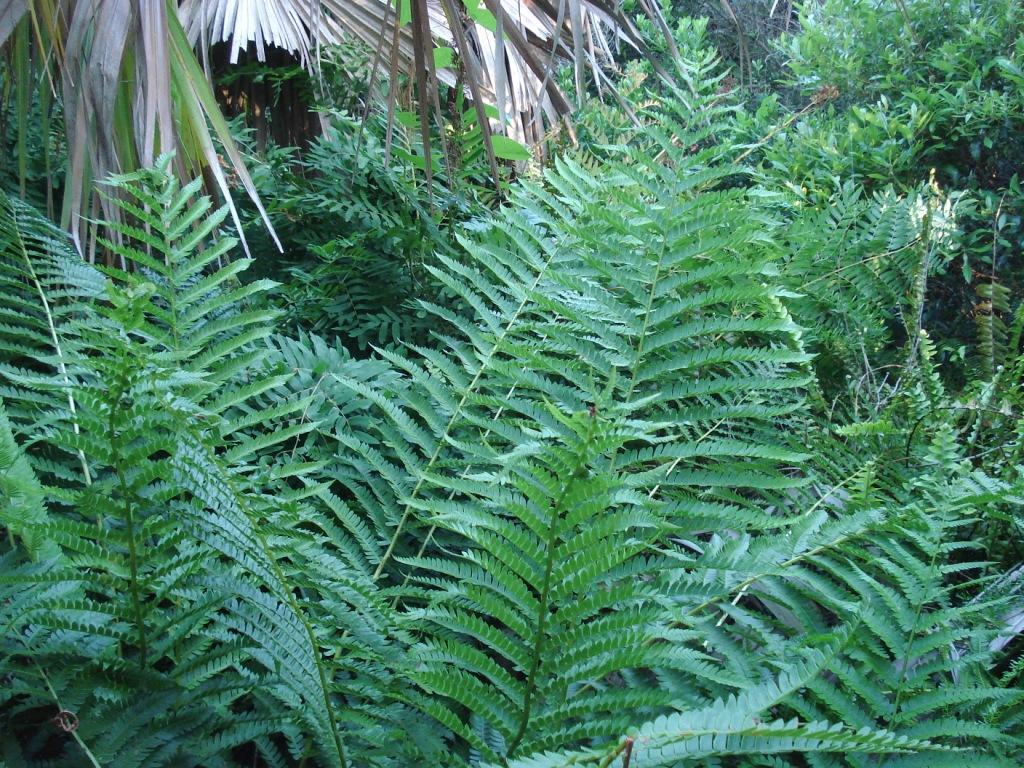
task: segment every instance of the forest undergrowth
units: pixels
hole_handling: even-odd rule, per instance
[[[5,176],[0,219],[0,766],[596,767],[877,768],[1018,766],[1024,759],[1024,236],[1020,138],[1024,133],[1024,13],[1013,0],[808,1],[782,28],[753,0],[732,26],[669,9],[678,76],[667,82],[648,59],[618,62],[615,97],[592,98],[575,114],[575,144],[563,138],[544,161],[505,160],[497,189],[474,110],[453,93],[446,109],[447,157],[425,178],[416,131],[396,131],[358,99],[367,64],[333,70],[333,127],[301,148],[261,144],[238,120],[232,124],[284,253],[277,252],[254,205],[237,199],[249,256],[232,233],[230,213],[177,174],[174,154],[105,181],[94,261]]]

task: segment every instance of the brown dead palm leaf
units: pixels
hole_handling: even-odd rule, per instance
[[[259,210],[272,237],[277,241],[247,170],[179,20],[175,0],[0,0],[0,45],[20,46],[30,54],[15,61],[21,86],[15,92],[17,114],[27,116],[38,89],[49,89],[61,98],[67,133],[67,162],[61,218],[82,254],[96,259],[95,239],[89,223],[98,214],[116,218],[117,214],[96,191],[95,182],[113,174],[152,164],[158,154],[175,151],[177,168],[184,178],[202,175],[229,205],[239,232],[241,224],[230,196],[232,184],[241,184]]]
[[[253,44],[261,61],[267,44],[283,47],[314,70],[319,47],[341,43],[346,37],[360,39],[375,55],[375,72],[387,67],[392,83],[398,73],[409,77],[415,85],[425,148],[429,146],[429,115],[439,112],[437,84],[462,85],[476,106],[479,124],[524,143],[535,143],[544,135],[543,125],[552,126],[567,118],[573,107],[553,76],[557,63],[572,63],[579,96],[585,93],[587,73],[599,84],[608,80],[602,69],[612,61],[615,47],[620,41],[649,56],[639,31],[614,0],[183,0],[179,11],[190,41],[205,59],[212,44],[227,42],[234,57]],[[668,34],[656,2],[644,2],[640,4]],[[490,130],[485,130],[485,145],[494,169],[494,154]],[[390,115],[394,113],[394,88],[384,100]],[[497,108],[498,119],[491,122],[484,113],[487,105]],[[430,153],[425,151],[428,175]]]
[[[23,132],[37,95],[62,103],[67,135],[62,221],[85,257],[97,258],[92,220],[119,216],[114,206],[96,193],[95,181],[151,164],[159,153],[176,152],[175,166],[184,179],[201,175],[228,205],[240,235],[241,226],[230,192],[241,185],[254,203],[276,243],[276,237],[202,65],[212,45],[227,40],[234,51],[254,45],[259,56],[271,45],[291,52],[315,73],[322,47],[352,36],[365,42],[376,54],[380,69],[390,69],[392,84],[401,71],[416,85],[427,175],[431,175],[430,115],[439,116],[438,83],[463,84],[476,108],[493,172],[497,176],[492,130],[526,143],[538,142],[548,128],[567,118],[573,107],[552,76],[557,62],[572,62],[580,95],[588,70],[596,82],[609,82],[602,72],[620,41],[648,55],[640,33],[614,0],[182,0],[23,0],[0,0],[0,46],[18,50],[11,59],[18,70],[14,109]],[[668,32],[654,0],[639,3]],[[496,106],[498,119],[492,123],[485,109]],[[394,115],[395,88],[385,100]]]

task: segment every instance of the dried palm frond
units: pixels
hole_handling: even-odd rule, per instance
[[[0,45],[23,45],[29,54],[15,62],[23,86],[14,90],[18,115],[28,115],[36,89],[50,89],[61,94],[68,140],[65,194],[61,219],[83,255],[95,260],[95,239],[90,236],[89,221],[99,214],[116,219],[117,213],[95,190],[94,181],[152,163],[161,152],[176,151],[178,170],[184,178],[202,174],[227,202],[240,232],[240,223],[229,193],[231,184],[241,184],[257,206],[272,237],[276,239],[247,170],[179,20],[175,0],[12,0],[0,5]]]
[[[437,107],[436,83],[464,86],[477,106],[481,125],[491,124],[484,117],[483,104],[496,106],[499,117],[492,129],[528,144],[542,139],[544,125],[553,125],[568,115],[573,106],[552,76],[558,62],[573,64],[578,98],[584,96],[587,71],[599,86],[609,84],[603,68],[612,61],[616,44],[622,42],[649,56],[639,31],[613,0],[317,0],[183,0],[179,12],[190,41],[205,59],[212,44],[228,42],[233,60],[252,43],[261,61],[269,44],[287,49],[311,69],[316,65],[318,47],[341,43],[346,37],[359,39],[373,51],[377,61],[389,64],[392,78],[400,73],[414,79],[423,118]],[[656,3],[640,3],[643,8],[668,32]]]

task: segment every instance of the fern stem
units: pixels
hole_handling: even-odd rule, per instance
[[[41,282],[37,276],[23,239],[20,226],[14,226],[13,231],[18,240],[19,249],[25,263],[28,274],[39,296],[46,320],[50,338],[57,356],[57,368],[67,390],[67,399],[73,430],[76,436],[80,434],[76,405],[62,349],[50,305]],[[87,486],[92,484],[91,474],[86,457],[82,449],[78,449],[77,453],[82,470],[84,481]],[[12,217],[18,215],[12,211]]]
[[[437,528],[437,524],[432,524],[418,549],[415,560],[422,558]],[[481,432],[480,440],[490,449],[488,438],[492,430],[489,426],[487,429]],[[460,479],[467,479],[474,469],[474,465],[468,465],[460,475]],[[492,419],[492,423],[497,422],[504,411],[504,407],[499,407]],[[405,587],[411,579],[412,570],[405,573],[401,586]],[[516,389],[516,385],[513,385],[506,394],[505,400],[511,399]],[[450,502],[454,499],[456,492],[453,488],[449,493],[446,500]],[[393,606],[397,604],[398,596],[396,596]]]
[[[308,414],[313,402],[313,397],[316,395],[325,379],[332,374],[324,373],[319,378],[308,396],[309,399],[299,419],[299,423],[304,425],[308,420]],[[294,460],[300,440],[300,435],[296,434],[293,440],[293,444],[290,456],[290,460]],[[331,376],[336,380],[337,376]]]
[[[263,535],[254,526],[253,534],[259,543],[265,559],[278,582],[279,590],[298,621],[303,626],[309,645],[313,661],[316,668],[332,739],[340,768],[348,768],[344,746],[339,730],[333,704],[330,698],[328,681],[318,643],[312,627],[300,607],[295,595],[295,590],[289,588],[284,572]],[[249,519],[253,520],[254,516],[245,499],[234,487],[231,477],[225,475],[223,481],[230,487],[236,498],[240,507]]]
[[[891,714],[888,720],[887,729],[892,730],[897,721],[900,706],[905,687],[910,661],[910,651],[917,633],[924,607],[924,601],[918,599],[916,607],[913,624],[907,636],[905,649],[903,654],[901,674],[896,687]],[[936,541],[929,565],[929,571],[933,576],[941,574],[936,574],[936,563],[941,547],[941,543]]]
[[[629,760],[631,755],[632,747],[635,739],[627,737],[612,751],[605,756],[599,764],[598,768],[609,768],[614,760],[621,755],[624,755],[623,762],[624,767],[628,768]]]
[[[76,729],[71,729],[69,733],[87,757],[93,768],[101,768],[100,763],[79,735]],[[43,680],[48,690],[56,705],[61,712],[65,711],[51,682],[43,669],[37,664],[35,664],[36,668]]]
[[[710,427],[693,442],[699,444],[708,438],[727,420],[723,417]],[[666,470],[665,475],[666,482],[671,475],[682,461],[682,457],[676,457]],[[648,498],[652,499],[657,495],[661,487],[660,483],[653,487],[648,494]],[[746,399],[745,395],[740,402]]]
[[[643,320],[636,345],[629,384],[622,398],[622,404],[628,404],[636,387],[637,381],[636,371],[638,370],[643,355],[644,343],[649,325],[656,291],[661,278],[661,272],[667,247],[663,238],[655,267],[644,312]],[[609,474],[614,471],[618,457],[618,451],[611,458],[608,469]]]
[[[470,397],[513,327],[516,325],[532,294],[536,290],[553,260],[556,249],[552,249],[551,254],[537,274],[529,290],[524,295],[519,305],[494,343],[472,379],[465,389],[461,398],[448,421],[427,464],[422,470],[406,504],[402,514],[385,552],[372,575],[372,580],[376,581],[381,575],[386,564],[392,556],[400,535],[404,529],[412,510],[412,501],[417,498],[429,471],[440,456],[443,447]]]
[[[874,254],[854,262],[847,263],[806,282],[801,284],[802,290],[806,290],[810,286],[822,281],[836,276],[847,270],[855,268],[870,263],[878,264],[904,251],[912,248],[920,243],[920,238],[918,237],[913,239],[909,242],[897,248]]]
[[[134,517],[127,480],[121,462],[121,456],[115,421],[120,411],[119,407],[123,390],[112,401],[111,411],[108,422],[108,428],[112,450],[111,463],[116,474],[124,501],[124,516],[128,540],[129,560],[130,592],[140,651],[139,669],[145,669],[147,661],[147,645],[138,574],[138,557],[135,532]]]
[[[730,588],[726,594],[706,600],[688,611],[685,615],[689,617],[695,615],[704,609],[714,605],[734,591],[740,596],[757,581],[772,574],[768,570],[747,578]],[[859,537],[862,532],[857,532],[820,545],[780,563],[776,568],[787,568],[824,551],[839,546],[848,541]],[[830,488],[802,515],[805,517],[809,516],[837,491],[857,477],[863,471],[859,468]]]
[[[300,609],[292,591],[288,589],[288,600],[295,614],[304,627],[311,646],[311,651],[313,655],[322,689],[326,709],[331,730],[331,734],[339,760],[340,768],[347,768],[344,746],[339,732],[337,720],[330,697],[327,679],[318,645],[311,626]],[[272,560],[272,565],[279,577],[284,577],[276,560]]]
[[[518,729],[508,746],[507,754],[512,755],[525,735],[530,720],[533,698],[536,687],[536,677],[540,667],[544,643],[546,626],[549,615],[550,583],[555,559],[556,543],[559,534],[558,523],[561,518],[561,509],[575,483],[576,471],[586,464],[587,449],[594,436],[597,417],[591,417],[577,456],[578,460],[568,480],[560,489],[558,497],[551,502],[551,514],[546,545],[546,555],[545,570],[538,603],[534,641],[524,695],[522,712]]]

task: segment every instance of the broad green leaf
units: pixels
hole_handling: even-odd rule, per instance
[[[508,137],[499,135],[491,136],[495,156],[502,159],[517,161],[526,161],[530,160],[532,156],[529,150],[522,144]]]

